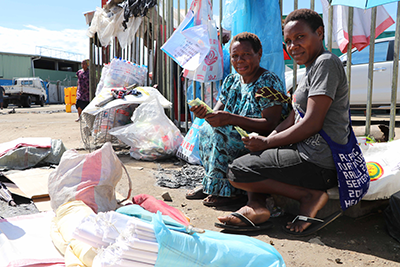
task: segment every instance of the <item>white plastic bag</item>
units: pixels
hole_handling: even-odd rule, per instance
[[[183,142],[181,144],[178,148],[176,156],[184,160],[189,163],[193,164],[202,165],[201,159],[199,153],[199,131],[200,127],[204,124],[205,119],[201,119],[197,117],[194,121],[189,131],[184,138]]]
[[[115,29],[115,25],[113,21],[113,17],[110,18],[104,10],[104,9],[97,7],[93,18],[90,26],[87,31],[87,36],[90,37],[94,37],[97,32],[101,45],[105,47],[109,45]]]
[[[223,55],[222,48],[219,42],[218,37],[216,25],[215,21],[207,21],[207,28],[209,35],[210,48],[208,54],[198,67],[194,70],[190,70],[186,69],[183,72],[183,76],[191,80],[202,82],[212,82],[217,81],[222,79],[223,75]]]
[[[68,150],[64,153],[58,166],[54,171],[50,173],[48,183],[48,188],[50,199],[50,205],[55,212],[59,206],[67,202],[77,200],[81,200],[95,212],[103,212],[117,209],[117,202],[115,192],[115,188],[122,176],[123,165],[114,152],[111,143],[107,142],[100,149],[88,154],[80,154],[74,150]]]
[[[174,156],[183,139],[181,132],[166,115],[161,104],[156,97],[148,102],[143,103],[135,110],[131,119],[133,123],[126,126],[116,127],[110,130],[109,133],[117,137],[118,139],[131,147],[130,154],[134,159],[149,161]]]
[[[202,82],[211,82],[221,80],[223,76],[223,57],[222,48],[218,39],[217,29],[215,20],[211,19],[213,15],[210,1],[206,0],[193,0],[189,11],[184,20],[173,34],[161,48],[164,52],[177,62],[184,69],[183,76],[191,80]]]
[[[360,145],[364,156],[371,180],[369,189],[367,193],[363,198],[363,200],[370,200],[389,199],[391,195],[399,191],[400,191],[400,159],[399,155],[400,145],[400,140],[396,140],[391,142],[379,143],[368,143]]]
[[[193,10],[189,10],[184,20],[165,43],[165,44],[160,48],[183,68],[193,70],[197,68],[205,58],[210,50],[208,29],[206,24],[194,25],[194,14]]]

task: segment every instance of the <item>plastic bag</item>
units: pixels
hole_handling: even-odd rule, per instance
[[[102,69],[101,76],[100,80],[96,88],[95,96],[99,95],[104,86],[104,76],[105,78],[108,74],[110,67],[110,63],[106,64],[105,64]]]
[[[51,148],[44,148],[29,146],[16,148],[16,149],[8,151],[8,152],[0,157],[0,169],[17,170],[21,170],[31,168],[37,166],[47,166],[53,164],[58,164],[63,154],[66,150],[66,149],[61,139],[51,139]]]
[[[179,64],[184,69],[183,76],[189,79],[201,82],[209,82],[221,80],[223,76],[223,60],[222,49],[218,37],[216,22],[210,19],[213,17],[211,3],[206,0],[194,0],[191,5],[190,9],[184,20],[173,34],[162,47],[161,49]]]
[[[123,9],[119,7],[113,8],[110,12],[106,13],[104,9],[97,7],[93,18],[89,27],[87,31],[87,36],[93,38],[96,32],[102,46],[105,47],[110,45],[113,37],[117,37],[120,44],[122,48],[126,48],[128,44],[132,43],[134,39],[136,33],[143,19],[142,17],[134,17],[130,18],[127,24],[127,29],[125,29],[123,25],[124,17],[124,13]]]
[[[223,75],[223,57],[222,48],[218,39],[218,35],[215,21],[207,21],[207,29],[209,34],[209,38],[210,46],[209,52],[205,58],[201,63],[195,70],[191,70],[185,69],[183,72],[183,76],[191,80],[202,82],[209,82],[218,81],[222,79]]]
[[[109,71],[105,74],[107,74],[104,78],[104,86],[109,88],[114,87],[125,87],[129,86],[133,84],[142,85],[145,83],[145,79],[147,72],[147,68],[144,66],[139,66],[133,63],[128,62],[117,58],[113,58],[110,64]]]
[[[182,159],[189,163],[193,164],[202,165],[201,159],[199,155],[199,141],[198,137],[199,129],[202,125],[204,123],[205,119],[196,118],[193,123],[189,131],[186,135],[183,141],[179,147],[176,154],[177,157]]]
[[[55,212],[59,206],[69,201],[78,200],[82,201],[96,212],[103,212],[117,209],[117,202],[115,192],[115,188],[122,176],[122,172],[123,166],[121,162],[114,152],[111,143],[107,142],[99,149],[89,154],[80,154],[74,150],[68,150],[64,153],[58,166],[54,171],[50,173],[48,183],[48,188],[50,199],[50,205]]]
[[[131,104],[127,105],[124,105],[108,109],[101,112],[96,115],[94,121],[92,131],[91,133],[93,137],[96,144],[101,143],[109,142],[113,141],[112,136],[109,135],[108,131],[113,128],[126,125],[131,123],[131,117],[134,111],[138,104]]]
[[[131,147],[130,154],[134,159],[149,161],[174,156],[178,147],[181,143],[183,139],[180,131],[166,115],[160,103],[156,97],[148,102],[143,103],[135,110],[131,119],[134,123],[127,126],[117,127],[110,130],[109,133],[117,137],[118,139]]]
[[[97,32],[101,45],[105,47],[109,45],[114,32],[114,28],[113,17],[110,18],[104,10],[104,9],[97,7],[93,18],[90,26],[87,31],[87,36],[92,38]]]
[[[370,186],[368,191],[362,200],[370,200],[389,199],[391,195],[399,191],[400,191],[400,160],[399,156],[400,144],[400,140],[396,140],[391,142],[379,143],[365,143],[360,146],[366,162],[370,178]]]
[[[194,11],[190,9],[183,21],[161,48],[162,50],[183,68],[194,70],[198,67],[205,58],[210,50],[208,28],[207,30],[207,25],[203,24],[198,25],[194,24]]]

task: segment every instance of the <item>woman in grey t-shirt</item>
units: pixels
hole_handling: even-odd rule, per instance
[[[278,194],[300,201],[300,213],[297,219],[282,228],[287,232],[298,235],[307,235],[317,231],[340,215],[340,211],[316,224],[314,219],[317,213],[328,201],[326,190],[337,185],[337,175],[329,146],[318,132],[322,129],[330,136],[333,141],[343,144],[347,143],[349,119],[349,106],[347,82],[343,66],[338,58],[330,52],[325,51],[323,44],[324,34],[324,26],[321,17],[314,11],[307,9],[300,9],[294,11],[287,16],[284,26],[284,39],[289,53],[298,65],[306,65],[306,74],[299,84],[293,97],[293,110],[287,119],[283,122],[267,137],[255,136],[242,139],[246,148],[253,152],[236,159],[230,166],[228,176],[233,186],[248,191],[249,202],[235,213],[218,218],[220,222],[215,226],[233,231],[246,231],[266,229],[272,225],[268,220],[271,212],[266,208],[266,200],[267,194]],[[304,115],[302,119],[300,113]]]

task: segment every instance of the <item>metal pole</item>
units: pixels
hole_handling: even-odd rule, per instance
[[[348,90],[349,98],[350,100],[351,81],[351,63],[352,41],[353,35],[352,37],[353,31],[353,12],[354,8],[353,7],[349,7],[348,27],[348,42],[349,40],[347,51],[347,64],[346,68],[347,72],[348,85],[349,91]]]
[[[103,67],[103,63],[105,63],[101,60],[103,59],[102,54],[101,55],[103,49],[102,48],[99,40],[97,40],[98,45],[97,45],[97,49],[94,45],[94,48],[96,48],[94,51],[97,52],[97,76],[95,73],[96,79],[96,83],[95,87],[97,87],[98,82],[100,81],[102,69]],[[92,63],[95,64],[95,62]]]
[[[290,93],[294,94],[295,91],[297,86],[297,64],[293,59],[293,80],[292,85],[293,83],[292,92]],[[294,0],[294,10],[297,10],[298,8],[298,0]]]
[[[210,82],[210,97],[211,95],[210,99],[211,99],[210,103],[210,107],[212,108],[214,107],[213,102],[214,98],[213,100],[213,93],[214,89],[213,87],[215,86],[213,86],[215,82]],[[220,24],[219,28],[220,32],[219,36],[222,36],[222,27]],[[211,5],[212,11],[214,7],[213,4],[213,0],[211,0]],[[222,44],[223,43],[219,42],[221,46],[222,49]]]
[[[315,0],[310,0],[310,8],[311,10],[315,10]]]
[[[185,96],[185,105],[184,103],[185,109],[185,130],[187,133],[189,129],[188,120],[188,116],[189,112],[188,105],[187,91],[188,87],[188,80],[189,79],[185,78],[185,87],[186,91]],[[188,10],[187,0],[185,0],[185,14],[187,14]]]
[[[365,134],[367,137],[370,133],[371,119],[372,102],[373,84],[373,74],[374,62],[375,40],[376,16],[377,12],[377,8],[373,7],[371,11],[371,29],[370,42],[369,59],[368,78],[367,97],[366,118]]]
[[[178,123],[178,127],[181,128],[181,110],[182,94],[181,96],[182,89],[180,75],[181,71],[181,67],[177,64],[176,70],[177,72],[176,78],[177,80],[177,106],[178,104],[177,111],[178,115],[177,119]],[[177,22],[177,27],[179,26],[181,22],[180,19],[181,12],[180,11],[180,0],[177,0],[177,11],[178,15]]]
[[[396,113],[397,92],[398,76],[398,69],[399,53],[400,31],[400,2],[398,2],[397,11],[396,25],[395,38],[394,48],[393,65],[392,85],[391,98],[390,118],[389,131],[389,140],[393,140],[394,138],[395,121]]]
[[[161,18],[160,13],[159,5],[160,1],[157,0],[157,6],[154,8],[157,8],[157,13],[156,11],[157,16],[156,27],[156,62],[155,67],[156,73],[153,73],[153,77],[155,77],[157,86],[160,87],[162,74],[161,69],[161,52],[160,48],[161,44],[161,41],[160,16]]]
[[[94,54],[94,45],[93,38],[90,38],[89,41],[89,56],[90,54],[89,63],[89,98],[91,101],[94,97],[95,87],[95,72],[94,63],[95,59]]]
[[[151,26],[152,32],[152,36],[151,40],[152,44],[152,57],[151,61],[152,71],[152,79],[150,84],[149,85],[149,86],[153,86],[156,72],[155,69],[155,63],[154,65],[155,59],[155,54],[156,48],[154,40],[155,40],[155,16],[156,12],[155,11],[156,7],[154,7],[151,12],[152,12],[152,28]],[[150,61],[149,63],[149,67],[148,72],[150,72]],[[149,73],[148,74],[149,76]]]
[[[164,54],[161,54],[162,68],[162,89],[163,95],[167,98],[168,98],[167,94],[166,81],[166,76],[168,75],[168,71],[166,67],[165,55]],[[166,6],[165,8],[166,2],[167,0],[163,0],[163,8],[162,13],[163,11],[162,28],[162,40],[160,44],[160,47],[164,44],[165,40],[166,33],[166,29],[165,25],[166,21]]]
[[[170,87],[169,85],[170,93],[170,101],[173,103],[170,116],[171,119],[174,123],[175,117],[175,109],[177,104],[174,100],[175,96],[175,91],[173,73],[173,66],[174,62],[169,56],[168,58],[169,66],[169,70],[170,74],[168,76]],[[173,0],[169,0],[169,5],[170,15],[168,37],[172,35],[173,31],[174,15],[173,4]]]
[[[147,32],[146,36],[147,50],[147,55],[146,53],[147,59],[147,63],[144,65],[147,65],[146,84],[147,85],[149,85],[149,73],[150,63],[150,54],[152,50],[152,45],[150,45],[150,22],[149,15],[146,16],[147,20]]]
[[[332,42],[333,44],[332,36],[333,28],[332,30],[333,18],[333,11],[334,7],[331,5],[329,5],[328,22],[328,51],[332,52]]]
[[[144,51],[145,45],[145,22],[146,18],[144,16],[141,25],[141,37],[142,35],[140,46],[140,65],[144,65],[144,61],[145,55]]]

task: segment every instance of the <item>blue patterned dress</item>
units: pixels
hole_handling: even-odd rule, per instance
[[[245,147],[238,132],[230,125],[219,127],[212,127],[206,120],[199,131],[199,147],[201,160],[206,173],[203,179],[203,188],[204,193],[217,196],[230,197],[234,197],[245,192],[230,185],[229,181],[226,177],[228,166],[236,158],[250,152]],[[222,86],[220,100],[225,106],[224,111],[243,116],[253,118],[261,118],[264,109],[277,105],[282,105],[283,109],[281,114],[287,114],[288,110],[287,104],[283,104],[276,101],[271,101],[267,98],[256,98],[255,95],[260,88],[267,86],[285,94],[283,84],[277,75],[266,70],[255,82],[248,84],[242,83],[239,74],[231,74],[226,77]]]

